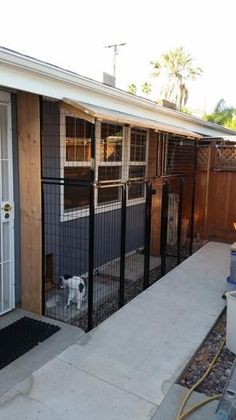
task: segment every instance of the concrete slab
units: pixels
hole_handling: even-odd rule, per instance
[[[209,331],[225,304],[221,297],[225,289],[225,281],[229,268],[229,245],[217,243],[209,243],[191,257],[144,292],[103,323],[61,354],[60,358],[73,364],[77,367],[104,380],[108,381],[154,403],[159,405],[166,394]]]
[[[73,420],[77,419],[86,420],[136,420],[151,419],[157,407],[151,403],[127,392],[107,382],[99,380],[92,375],[86,373],[57,358],[55,358],[30,377],[20,384],[16,386],[14,390],[0,398],[0,404],[1,418],[9,420]]]
[[[182,400],[184,396],[188,390],[180,385],[173,385],[155,414],[152,418],[152,420],[174,420],[179,409]],[[189,416],[192,420],[216,420],[215,411],[218,405],[218,401],[213,401],[198,409]],[[197,392],[193,392],[190,399],[187,403],[184,412],[194,404],[201,401],[206,399],[207,397],[203,394]]]
[[[82,337],[85,333],[79,328],[67,325],[60,322],[49,319],[46,317],[41,317],[26,311],[20,309],[16,309],[0,318],[0,329],[14,322],[23,316],[27,316],[57,325],[61,328],[58,332],[22,356],[0,371],[0,396],[30,375],[36,370],[38,369],[61,352],[68,346],[72,344],[77,340]]]

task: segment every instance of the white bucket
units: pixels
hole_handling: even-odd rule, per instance
[[[236,354],[236,291],[226,292],[227,302],[227,313],[226,334],[226,345],[229,350],[235,354]]]

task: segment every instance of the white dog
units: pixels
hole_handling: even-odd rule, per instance
[[[68,295],[68,299],[65,308],[69,307],[71,303],[76,302],[77,304],[77,309],[80,309],[83,302],[87,294],[86,281],[84,278],[77,276],[65,275],[60,277],[62,283],[64,287],[68,287],[69,290]]]

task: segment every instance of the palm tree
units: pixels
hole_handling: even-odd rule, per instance
[[[202,71],[201,67],[193,67],[193,60],[191,55],[185,53],[183,47],[179,47],[174,50],[171,50],[165,54],[162,54],[159,61],[152,61],[151,63],[154,69],[152,76],[157,77],[161,75],[165,76],[166,81],[161,92],[162,96],[166,99],[175,103],[180,110],[186,105],[188,98],[188,89],[187,85],[189,81],[194,81],[197,77],[201,75]]]
[[[145,95],[149,95],[151,93],[152,89],[152,85],[148,82],[144,82],[141,87],[142,94],[143,92]]]
[[[227,107],[226,103],[224,99],[221,99],[217,104],[212,114],[207,114],[203,116],[205,120],[219,124],[231,129],[236,130],[236,108],[232,107]]]
[[[132,83],[130,85],[129,83],[128,89],[128,93],[136,95],[137,91],[137,87],[136,84]]]

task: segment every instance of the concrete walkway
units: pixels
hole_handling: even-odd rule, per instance
[[[184,367],[205,337],[225,304],[221,297],[226,287],[225,279],[229,271],[229,245],[211,242],[206,245],[187,260],[91,332],[84,335],[72,345],[20,383],[16,383],[14,387],[0,398],[0,407],[1,419],[12,420],[42,420],[145,420],[155,418],[158,407],[171,386],[176,380]]]

